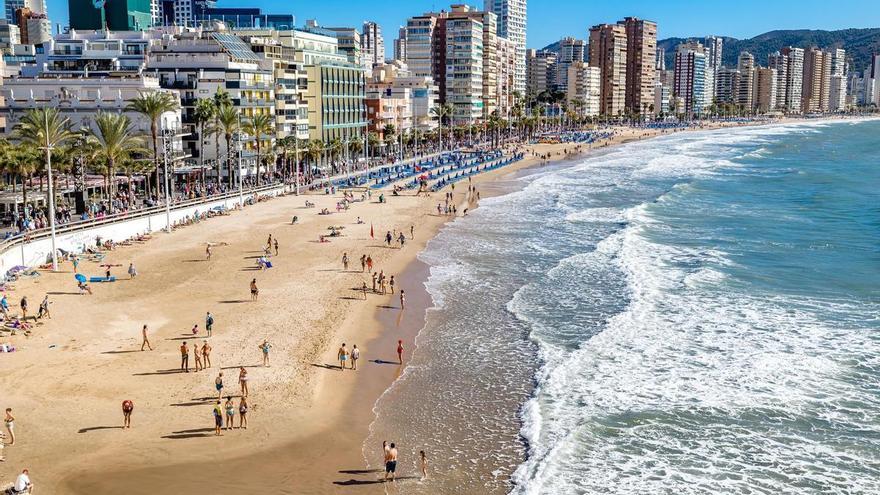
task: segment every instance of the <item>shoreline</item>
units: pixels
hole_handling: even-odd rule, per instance
[[[173,346],[156,336],[168,349],[171,360],[147,364],[143,354],[111,356],[93,363],[95,369],[53,368],[55,358],[45,351],[36,360],[50,366],[45,377],[59,371],[60,382],[45,389],[62,397],[49,411],[72,410],[66,425],[52,425],[38,442],[43,450],[31,461],[21,460],[21,454],[37,446],[28,443],[27,434],[36,436],[38,428],[22,414],[29,407],[41,407],[35,399],[14,401],[17,414],[24,416],[23,444],[6,449],[5,478],[24,462],[44,469],[35,482],[55,493],[156,493],[173,484],[179,491],[204,489],[207,482],[225,491],[262,488],[273,493],[323,493],[375,486],[374,473],[363,473],[365,462],[373,465],[381,449],[363,445],[375,416],[372,408],[403,370],[396,366],[368,362],[393,358],[395,340],[402,335],[409,353],[418,352],[412,341],[423,328],[425,315],[432,302],[424,286],[429,268],[416,257],[449,219],[428,214],[437,197],[424,201],[408,197],[392,198],[388,208],[369,202],[341,215],[349,226],[357,215],[389,215],[376,224],[376,232],[417,224],[416,239],[401,250],[379,248],[363,231],[370,225],[354,227],[338,246],[311,246],[323,219],[300,213],[303,225],[287,229],[291,209],[307,198],[319,202],[318,208],[332,204],[338,198],[320,195],[280,197],[238,213],[167,235],[160,234],[144,248],[126,248],[109,255],[120,260],[136,255],[155,260],[158,280],[146,273],[149,289],[122,286],[120,293],[95,295],[95,302],[110,304],[119,300],[129,305],[122,317],[103,310],[85,319],[96,331],[65,347],[73,352],[95,351],[95,344],[127,338],[121,331],[105,327],[125,327],[131,335],[141,320],[166,337],[185,328],[185,324],[170,320],[184,312],[194,319],[204,314],[204,306],[193,304],[201,297],[215,301],[243,291],[240,286],[252,274],[237,274],[234,281],[218,289],[205,283],[229,275],[228,269],[243,262],[218,248],[223,269],[205,274],[186,266],[186,258],[201,256],[191,238],[216,239],[219,234],[235,236],[236,249],[257,248],[266,232],[283,232],[281,264],[291,263],[290,280],[279,278],[280,272],[256,273],[279,287],[264,285],[271,306],[233,303],[217,322],[223,332],[216,347],[221,365],[256,361],[253,348],[244,353],[223,347],[270,326],[281,367],[252,371],[257,377],[255,397],[272,394],[271,401],[253,408],[251,431],[229,433],[237,438],[225,442],[200,439],[210,422],[208,407],[191,397],[202,395],[207,387],[179,381],[176,373],[136,398],[135,428],[124,433],[92,431],[58,438],[60,442],[75,440],[63,453],[51,448],[53,433],[64,427],[118,424],[117,411],[94,406],[115,403],[129,384],[111,379],[113,371],[175,366]],[[356,263],[362,249],[372,251],[377,262],[376,269],[403,276],[397,286],[406,288],[408,304],[401,323],[395,321],[399,313],[394,296],[370,296],[379,306],[358,303],[354,290],[362,278],[354,273],[339,273],[338,251],[353,245],[348,255]],[[335,352],[341,341],[361,347],[363,372],[351,373],[325,368],[336,364]],[[528,153],[524,161],[474,177],[474,184],[490,183],[541,165]],[[197,407],[172,408],[148,394],[164,390]],[[566,155],[562,151],[577,144],[530,146],[562,155],[551,161],[577,160],[581,155]],[[585,153],[644,138],[641,129]],[[76,312],[63,295],[55,295],[57,316]],[[45,275],[38,285],[59,286],[68,275]],[[100,393],[82,383],[106,377],[110,382]],[[156,433],[174,429],[174,441],[156,440]],[[5,385],[27,383],[27,376],[4,378]],[[161,411],[160,417],[144,421],[145,409]],[[169,288],[166,274],[183,272]],[[42,293],[29,286],[25,282],[19,292]],[[393,323],[404,329],[399,335],[387,330]],[[126,434],[133,443],[110,440]],[[290,260],[284,256],[293,250],[301,259]],[[83,406],[89,423],[77,416]],[[161,310],[159,315],[147,310],[152,304]],[[280,326],[272,319],[290,318]],[[285,326],[295,320],[296,332]],[[51,475],[45,470],[50,465],[57,470]],[[22,351],[31,353],[31,341]],[[656,132],[651,137],[673,134]],[[258,226],[260,233],[246,231]],[[85,405],[76,398],[87,397]]]

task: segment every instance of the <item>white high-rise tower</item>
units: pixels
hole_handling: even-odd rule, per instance
[[[527,15],[527,0],[485,0],[484,10],[495,13],[497,17],[497,35],[507,39],[516,44],[516,61],[514,85],[514,90],[518,91],[521,95],[525,95],[526,87],[526,37]]]

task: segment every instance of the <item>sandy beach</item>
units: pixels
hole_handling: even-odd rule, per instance
[[[19,334],[1,339],[15,345],[18,351],[0,356],[0,386],[5,392],[0,407],[11,407],[16,418],[16,444],[5,448],[6,462],[0,465],[0,480],[9,481],[25,466],[41,493],[114,494],[182,493],[207,489],[217,493],[309,493],[378,492],[389,487],[376,481],[382,473],[365,471],[366,464],[377,466],[382,446],[363,452],[375,401],[403,371],[430,301],[423,285],[428,269],[415,257],[450,217],[435,212],[444,192],[421,198],[409,191],[380,205],[375,190],[371,199],[336,214],[338,195],[285,196],[168,233],[154,232],[151,240],[109,251],[105,263],[123,265],[112,269],[119,282],[93,285],[94,295],[79,295],[70,263],[61,265],[59,272],[17,282],[7,295],[14,314],[19,312],[18,301],[27,294],[33,314],[44,294],[50,294],[52,319],[41,319],[29,338]],[[215,438],[211,411],[216,400],[215,379],[222,370],[226,394],[239,398],[238,371],[244,365],[249,375],[249,428],[225,431]],[[578,144],[545,144],[525,147],[526,160],[474,177],[473,184],[486,195],[492,190],[488,183],[542,162],[531,154],[552,154],[552,160],[564,159]],[[179,345],[205,342],[204,321],[207,310],[214,315],[212,367],[200,372],[181,373]],[[361,271],[360,256],[366,254],[374,259],[374,270],[396,276],[395,294],[363,296],[360,286],[371,285],[370,274]],[[361,348],[359,371],[339,370],[336,352],[341,342]],[[281,244],[272,269],[260,271],[255,265],[270,234]],[[602,146],[655,136],[659,131],[622,129]],[[403,248],[383,246],[385,231],[405,232],[407,241]],[[134,401],[132,428],[122,430],[121,401]],[[271,367],[262,367],[259,345],[265,339],[271,343]],[[343,226],[343,235],[323,244],[317,240],[331,226]],[[147,324],[154,351],[141,351],[141,326]],[[97,263],[83,262],[78,270],[88,275],[104,274]],[[414,459],[402,460],[401,477],[415,477]],[[464,182],[454,191],[456,204],[468,205]],[[396,364],[396,340],[405,342],[404,367]],[[260,289],[259,301],[251,302],[248,287],[254,277]],[[124,271],[132,261],[139,275],[130,281]],[[211,261],[204,259],[208,243],[226,243],[214,247]],[[398,290],[407,292],[407,308],[400,310]],[[342,270],[343,252],[350,258],[349,271]],[[202,330],[195,336],[189,331],[196,323]],[[316,203],[316,208],[304,208],[305,199]],[[334,213],[326,216],[316,214],[325,207]]]

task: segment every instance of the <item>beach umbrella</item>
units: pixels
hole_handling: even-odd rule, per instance
[[[75,278],[78,282],[85,283],[87,279],[84,275],[80,274],[75,274]]]

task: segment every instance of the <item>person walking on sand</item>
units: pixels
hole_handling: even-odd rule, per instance
[[[241,391],[241,397],[247,397],[249,392],[248,389],[248,379],[247,370],[241,365],[239,372],[239,379]]]
[[[393,240],[392,233],[389,231],[387,231],[385,238],[386,245],[389,247],[391,247],[392,241]]]
[[[196,342],[193,347],[193,355],[195,359],[195,372],[205,369],[203,364],[203,360],[199,351],[199,347]]]
[[[389,282],[390,292],[392,294],[394,294],[394,290],[395,280],[394,275],[391,275],[390,278]]]
[[[262,358],[263,356],[262,364],[265,368],[269,366],[269,352],[272,346],[267,340],[264,340],[262,344],[259,347],[262,352]]]
[[[213,315],[209,312],[206,313],[205,324],[207,334],[207,338],[212,336],[212,328],[214,323],[214,319]]]
[[[362,272],[364,272],[366,269],[366,255],[362,255],[360,259],[361,264],[362,268]]]
[[[372,290],[375,294],[376,290],[377,280],[378,274],[375,272],[373,272],[372,275]]]
[[[428,463],[424,449],[419,452],[420,462],[420,469],[422,476],[421,480],[426,480],[428,477]]]
[[[397,352],[399,361],[399,364],[402,364],[402,354],[403,356],[404,347],[402,343],[402,340],[398,340]]]
[[[206,252],[205,250],[206,257],[206,261],[210,261],[212,256],[212,248],[210,243],[209,242],[206,246]]]
[[[345,366],[349,356],[349,352],[344,342],[338,350],[337,356],[340,363],[340,370],[344,372]]]
[[[142,344],[141,351],[143,351],[145,346],[150,350],[152,351],[153,349],[148,339],[148,335],[147,334],[148,330],[146,324],[144,324],[142,330]]]
[[[367,267],[367,271],[372,272],[373,268],[373,261],[371,257],[372,256],[367,256],[366,261]]]
[[[207,340],[205,340],[201,349],[202,353],[203,361],[203,369],[207,368],[212,367],[210,358],[210,354],[213,348],[209,345]]]
[[[21,312],[22,310],[22,316],[21,320],[24,321],[28,318],[27,317],[28,305],[27,296],[23,296],[20,302]]]
[[[38,311],[37,319],[41,319],[45,316],[51,319],[51,316],[49,311],[49,307],[50,303],[49,301],[48,294],[46,294],[40,304]]]
[[[277,238],[275,238],[274,241],[274,252],[275,256],[278,256],[279,252],[279,244]]]
[[[223,375],[222,370],[215,379],[215,387],[218,394],[218,400],[222,399],[222,393],[224,385],[223,384]]]
[[[234,429],[234,422],[235,406],[232,400],[232,396],[227,396],[227,400],[225,403],[224,407],[226,415],[226,430]]]
[[[270,233],[267,240],[266,249],[269,250],[272,248],[273,242],[272,234]]]
[[[253,301],[257,301],[259,293],[259,290],[256,283],[256,279],[255,278],[251,280],[250,287],[251,300]]]
[[[348,271],[349,260],[348,257],[347,252],[343,254],[342,261],[344,271]]]
[[[221,401],[222,400],[218,399],[213,409],[213,414],[215,422],[215,436],[222,436],[221,430],[223,426],[223,411],[221,405]]]
[[[134,279],[137,275],[137,271],[133,263],[134,262],[131,262],[128,268],[128,273],[130,277],[130,279]]]
[[[406,291],[402,290],[400,292],[400,309],[403,310],[405,309],[406,298],[405,297],[405,292]]]
[[[357,345],[353,345],[353,347],[351,351],[351,369],[353,370],[357,370],[357,362],[360,356],[360,351]]]
[[[240,421],[239,429],[247,429],[247,418],[248,406],[246,398],[242,397],[239,403],[239,423]]]
[[[130,422],[131,424],[131,417],[133,410],[134,406],[132,400],[127,399],[122,402],[122,410],[124,418],[124,422],[123,429],[131,427]]]
[[[185,340],[180,347],[181,357],[181,371],[189,372],[188,362],[189,356],[189,349]]]
[[[398,451],[396,447],[395,443],[391,443],[388,450],[388,459],[386,463],[385,481],[387,481],[390,473],[392,483],[395,479],[395,476],[398,458]]]
[[[4,423],[6,429],[9,437],[9,441],[8,445],[15,445],[14,423],[15,419],[12,413],[12,408],[6,408],[5,412]]]
[[[411,225],[410,229],[411,237],[410,237],[412,241],[414,238],[414,225]]]
[[[363,282],[362,280],[362,285],[363,299],[366,300],[367,300],[367,292],[368,288],[366,282]]]

